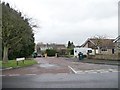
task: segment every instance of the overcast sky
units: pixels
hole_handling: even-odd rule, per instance
[[[47,43],[61,43],[66,44],[69,40],[74,42],[75,45],[81,45],[87,38],[92,37],[96,35],[104,35],[110,38],[116,38],[118,34],[118,1],[120,0],[1,0],[4,1],[9,2],[12,7],[17,9],[21,11],[26,15],[29,17],[33,18],[33,21],[38,24],[40,28],[34,29],[35,37],[35,41],[36,43],[40,42]]]

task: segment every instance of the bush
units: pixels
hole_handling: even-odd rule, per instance
[[[56,52],[56,50],[52,49],[48,49],[46,50],[47,56],[55,56]]]
[[[74,49],[73,48],[69,48],[67,51],[68,54],[73,55],[74,55]]]

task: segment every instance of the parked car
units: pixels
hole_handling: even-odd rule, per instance
[[[35,52],[33,52],[32,57],[35,58],[37,57],[37,53]]]
[[[37,54],[37,57],[42,57],[42,55],[41,54]]]

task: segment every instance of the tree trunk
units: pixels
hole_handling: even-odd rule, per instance
[[[8,47],[4,46],[3,58],[3,62],[6,63],[7,63],[8,59]]]

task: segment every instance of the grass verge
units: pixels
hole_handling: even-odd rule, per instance
[[[0,67],[2,67],[2,60],[0,60]]]
[[[19,61],[18,64],[18,66],[16,60],[9,60],[8,63],[2,63],[2,62],[1,60],[0,64],[2,67],[2,68],[6,68],[13,67],[11,68],[23,67],[32,65],[37,64],[37,61],[33,60],[24,60],[24,64],[23,61]],[[2,64],[3,65],[1,65],[1,64]]]

